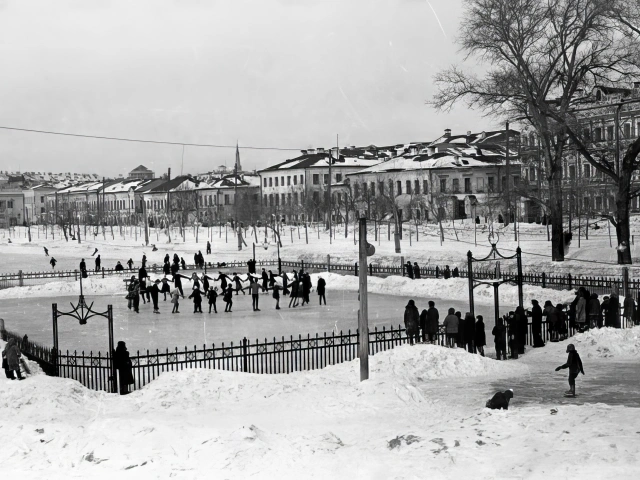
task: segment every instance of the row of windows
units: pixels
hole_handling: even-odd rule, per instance
[[[302,200],[303,196],[301,193],[300,197],[297,192],[285,194],[265,194],[263,197],[263,205],[272,207],[282,205],[299,205],[299,199]]]
[[[285,176],[276,177],[263,178],[263,186],[266,187],[268,186],[271,187],[285,186]],[[304,184],[304,175],[296,175],[292,176],[288,175],[290,176],[286,176],[286,186],[292,185],[298,185],[298,180],[301,186]]]
[[[394,181],[390,179],[386,182],[374,182],[359,184],[354,184],[354,195],[356,198],[367,197],[374,197],[376,194],[384,196],[386,192],[391,196],[395,196],[405,194],[412,195],[429,194],[429,185],[427,180],[418,180]],[[463,182],[463,190],[459,178],[454,178],[450,180],[446,178],[439,178],[439,191],[443,193],[485,193],[485,178],[481,177],[475,178],[475,192],[473,188],[474,179],[470,177],[462,178]],[[496,181],[495,177],[490,176],[486,178],[486,191],[492,192],[496,191]],[[513,176],[512,184],[517,186],[519,182],[519,176]],[[502,188],[505,189],[506,176],[502,176]]]
[[[13,200],[9,200],[5,201],[4,200],[0,200],[0,210],[2,210],[6,207],[11,209],[14,208],[14,202]]]
[[[600,126],[591,128],[584,128],[582,134],[584,140],[592,140],[596,142],[605,141],[611,141],[615,140],[615,125],[609,125],[604,127]],[[633,133],[632,130],[633,125],[629,122],[622,124],[622,139],[630,139]],[[525,135],[521,136],[522,144],[526,146],[535,146],[537,140],[533,133],[531,133],[527,136]],[[640,133],[640,121],[638,121],[636,125],[636,131]]]

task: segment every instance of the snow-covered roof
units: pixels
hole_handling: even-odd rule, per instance
[[[127,180],[122,180],[105,187],[105,193],[117,193],[126,192],[130,190],[135,188],[143,182],[139,179],[129,179]]]

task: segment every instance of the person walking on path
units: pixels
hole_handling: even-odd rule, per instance
[[[199,288],[200,287],[195,286],[191,294],[188,298],[193,299],[194,311],[193,313],[203,313],[202,310],[202,293]]]
[[[322,305],[324,299],[324,305],[326,305],[326,299],[325,294],[326,282],[322,277],[318,277],[317,287],[317,291],[319,298],[319,305]]]
[[[223,299],[226,303],[225,310],[225,312],[232,312],[231,307],[232,309],[233,301],[233,289],[231,285],[230,284],[224,294]]]
[[[404,322],[407,336],[409,340],[410,345],[414,345],[414,336],[415,338],[415,344],[419,343],[419,313],[414,301],[415,300],[410,299],[405,309],[404,316]]]
[[[259,306],[259,300],[260,286],[255,278],[249,276],[250,284],[249,288],[251,293],[252,299],[252,305],[253,311],[260,311]]]
[[[45,247],[43,247],[45,254],[45,256],[49,257],[47,256],[49,256],[48,249]]]
[[[153,304],[153,313],[156,314],[160,314],[158,303],[159,298],[160,290],[158,286],[160,284],[160,280],[158,279],[157,278],[150,288],[150,293]]]
[[[448,314],[445,318],[443,324],[445,328],[446,333],[447,345],[450,348],[455,348],[458,335],[459,323],[459,319],[457,315],[455,315],[455,308],[448,308]]]
[[[95,266],[95,272],[99,272],[101,268],[101,258],[99,253],[98,255],[94,260]]]
[[[474,346],[477,353],[484,357],[484,348],[486,344],[486,340],[485,327],[482,315],[478,315],[477,320],[475,324],[474,339]]]
[[[127,263],[129,270],[132,270],[133,264],[133,260],[130,258],[127,262]]]
[[[54,268],[55,270],[55,266],[57,262],[55,258],[52,256],[49,263],[51,264],[53,270]]]
[[[531,317],[532,321],[532,325],[533,347],[536,348],[542,347],[545,345],[544,341],[542,337],[542,310],[540,306],[538,301],[534,299],[532,302]]]
[[[82,278],[87,278],[87,269],[85,260],[82,257],[79,267]]]
[[[134,384],[134,379],[132,369],[132,365],[129,354],[124,341],[119,341],[113,355],[114,368],[118,371],[119,387],[119,391],[120,395],[125,395],[129,393],[129,385]]]
[[[560,371],[558,370],[569,368],[569,375],[568,382],[570,387],[569,391],[565,392],[565,395],[572,396],[576,396],[575,387],[575,380],[580,372],[584,375],[583,365],[580,357],[573,344],[567,345],[566,353],[568,353],[568,357],[566,363],[556,368],[555,371]]]
[[[626,321],[625,328],[629,328],[633,326],[633,320],[635,316],[635,303],[632,294],[629,292],[624,300],[623,305],[623,315]]]
[[[439,311],[435,308],[435,304],[432,300],[428,302],[429,308],[427,311],[427,320],[426,327],[427,331],[428,341],[433,344],[437,342],[437,339],[439,327]]]
[[[184,298],[184,296],[181,290],[176,286],[171,292],[171,303],[173,303],[173,306],[172,313],[180,313],[179,310],[179,301],[180,297]]]
[[[209,287],[209,289],[207,295],[209,306],[209,313],[211,313],[211,310],[213,306],[214,313],[217,313],[216,302],[218,294],[217,291],[217,287]]]
[[[292,303],[294,308],[298,306],[298,295],[299,283],[295,278],[291,284],[291,288],[290,299],[289,307],[290,309],[292,305]]]
[[[17,378],[18,380],[22,380],[26,379],[22,376],[20,368],[20,360],[21,354],[15,338],[10,338],[4,348],[3,353],[7,363],[6,370],[6,376],[14,380]],[[17,377],[13,377],[13,373],[14,371]],[[11,376],[9,377],[9,373]]]
[[[494,340],[497,360],[506,360],[506,329],[504,325],[504,321],[502,318],[498,318],[496,324],[492,330],[492,335],[494,336]]]
[[[475,337],[475,330],[476,324],[474,315],[470,312],[466,312],[464,320],[464,340],[468,353],[475,353],[474,339]]]
[[[417,262],[414,262],[413,267],[413,275],[415,279],[419,279],[421,278],[421,274],[419,264],[418,266]]]

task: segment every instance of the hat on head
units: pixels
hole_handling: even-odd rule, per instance
[[[568,344],[567,347],[566,351],[567,353],[571,351],[575,351],[576,350],[574,345],[572,344]]]

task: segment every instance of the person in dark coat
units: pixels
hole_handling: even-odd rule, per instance
[[[272,288],[273,292],[272,298],[276,300],[276,304],[275,309],[280,309],[279,304],[280,296],[280,292],[281,288],[278,284],[274,284]]]
[[[254,274],[256,273],[255,268],[256,264],[255,260],[251,259],[248,262],[247,260],[248,272],[250,274]]]
[[[475,317],[470,312],[466,312],[464,320],[464,342],[468,352],[471,353],[475,353],[474,343],[475,333]]]
[[[268,271],[269,279],[269,289],[272,289],[273,287],[276,283],[276,277],[274,274],[271,270]]]
[[[567,316],[564,311],[564,305],[560,303],[556,305],[557,319],[558,317],[557,323],[557,327],[559,335],[559,340],[565,340],[568,336],[568,325]]]
[[[120,272],[124,271],[124,267],[122,265],[120,261],[117,261],[117,263],[114,269],[116,272]]]
[[[497,392],[491,399],[486,402],[486,408],[493,409],[503,409],[508,410],[509,404],[510,399],[513,398],[513,389],[509,389],[504,392]]]
[[[451,273],[450,268],[447,264],[443,272],[443,277],[444,279],[448,279],[451,277]]]
[[[533,347],[536,348],[542,347],[545,345],[542,337],[542,310],[537,300],[532,300],[532,306],[531,313],[532,325]]]
[[[194,255],[194,264],[197,269],[199,266],[199,257],[197,253],[195,254]]]
[[[141,263],[141,267],[144,268],[146,267],[146,263],[147,259],[146,254],[143,254]]]
[[[5,346],[3,353],[6,362],[5,373],[6,377],[13,379],[23,380],[26,379],[22,376],[20,366],[20,360],[21,354],[15,338],[10,338]],[[15,371],[16,377],[12,376]]]
[[[459,276],[459,271],[458,267],[454,267],[454,268],[452,272],[452,277],[454,278],[458,278]]]
[[[83,278],[87,278],[86,272],[87,270],[86,263],[83,257],[79,265],[79,269],[81,273]]]
[[[166,254],[165,255],[165,256],[163,260],[163,263],[170,263],[170,257],[168,253]]]
[[[99,272],[101,268],[101,260],[100,253],[95,259],[95,272]]]
[[[459,323],[457,324],[459,325],[457,339],[457,347],[460,348],[465,348],[465,331],[464,322],[462,318],[462,315],[460,311],[456,311],[455,314],[458,318]]]
[[[589,325],[589,328],[602,328],[602,313],[600,301],[598,299],[598,293],[592,293],[588,302],[587,307],[587,321]]]
[[[221,283],[221,289],[224,295],[225,292],[226,294],[227,286],[227,280],[229,277],[225,274],[219,271],[219,276],[213,281],[220,281]]]
[[[421,334],[421,339],[423,343],[427,343],[427,321],[428,313],[427,309],[423,309],[420,313],[419,322],[419,326]]]
[[[160,281],[161,280],[157,279],[155,281],[149,289],[151,297],[153,304],[153,313],[155,314],[159,314],[159,308],[158,303],[160,291],[159,287]]]
[[[302,305],[311,303],[310,302],[310,293],[312,288],[312,284],[310,276],[307,272],[303,276],[302,282],[303,300]]]
[[[55,266],[57,262],[55,258],[53,257],[52,256],[49,263],[51,264],[53,270],[54,268],[55,270]]]
[[[132,270],[133,264],[133,260],[130,258],[127,262],[127,263],[129,270]]]
[[[140,290],[140,284],[139,280],[135,279],[134,278],[133,285],[133,293],[132,291],[133,297],[133,305],[132,305],[135,313],[139,313]]]
[[[169,282],[170,280],[165,277],[161,279],[162,286],[161,284],[160,292],[163,293],[164,297],[164,301],[168,300],[167,299],[167,293],[169,293],[170,295],[171,289]]]
[[[419,279],[421,278],[421,274],[419,264],[418,266],[417,262],[414,262],[413,267],[413,271],[414,277],[415,279]]]
[[[435,304],[432,300],[428,302],[429,308],[427,311],[427,321],[426,325],[428,340],[432,344],[437,342],[437,339],[439,327],[439,311],[435,308]]]
[[[203,313],[202,310],[202,297],[203,293],[200,291],[199,287],[195,286],[191,294],[188,298],[193,300],[194,308],[194,312],[192,313]]]
[[[268,287],[269,276],[268,275],[265,269],[263,267],[261,276],[262,282],[262,291],[265,292],[267,291]]]
[[[515,312],[515,317],[516,339],[518,351],[519,354],[525,354],[525,346],[527,341],[528,325],[526,314],[523,307],[517,306]]]
[[[172,261],[173,261],[173,263],[180,265],[180,257],[176,254],[174,253]]]
[[[566,394],[575,396],[575,380],[580,372],[584,375],[583,366],[580,357],[573,344],[569,344],[567,347],[566,353],[568,353],[568,357],[566,363],[556,368],[555,371],[560,371],[558,370],[569,368],[569,379],[568,379],[570,390],[564,393]]]
[[[224,300],[226,304],[225,308],[225,312],[232,312],[231,307],[232,309],[233,301],[233,289],[231,285],[230,284],[224,294],[223,299]]]
[[[133,384],[134,380],[129,352],[128,352],[124,341],[119,341],[113,355],[114,368],[118,371],[119,387],[120,395],[125,395],[129,393],[129,385]]]
[[[407,336],[409,340],[410,345],[414,345],[414,336],[415,338],[415,343],[419,343],[419,313],[414,301],[415,300],[409,300],[404,313],[404,322]]]
[[[405,265],[405,270],[408,277],[412,279],[414,278],[413,268],[411,262],[409,261],[407,261]]]
[[[635,316],[635,311],[636,309],[632,294],[629,292],[624,300],[623,305],[623,315],[625,319],[626,323],[625,327],[630,328],[633,324],[633,320]]]
[[[216,302],[218,294],[217,291],[217,287],[209,287],[207,294],[208,301],[209,305],[209,313],[211,313],[211,310],[213,306],[214,313],[217,313]]]
[[[43,247],[45,254],[45,256],[49,257],[47,256],[49,256],[48,249],[45,247]]]
[[[259,302],[260,286],[256,278],[249,275],[249,281],[250,283],[249,288],[252,298],[252,305],[253,311],[260,311],[259,306]]]
[[[283,271],[281,276],[283,280],[283,295],[290,295],[290,292],[288,288],[290,286],[289,281],[288,275]]]
[[[196,272],[193,272],[191,277],[190,278],[193,284],[192,289],[198,288],[199,290],[200,288],[200,279],[197,274]]]
[[[326,299],[325,294],[326,282],[322,277],[318,277],[317,287],[317,291],[319,298],[319,305],[322,305],[324,299],[324,305],[326,305]]]
[[[206,254],[211,254],[212,250],[211,251],[211,246],[210,241],[207,241],[206,248]]]
[[[241,280],[237,273],[233,272],[232,282],[235,283],[235,290],[237,296],[239,291],[243,291],[243,295],[246,295],[245,289],[243,288],[241,284],[247,280]]]
[[[550,337],[550,342],[557,342],[559,337],[558,330],[558,315],[556,309],[551,302],[552,301],[547,300],[544,305],[543,316],[546,316],[547,320],[548,329]]]
[[[506,360],[506,330],[503,318],[498,318],[496,324],[492,330],[492,335],[494,336],[494,340],[497,360]]]
[[[474,335],[474,346],[477,353],[484,357],[484,347],[486,343],[485,325],[484,324],[482,315],[478,315],[477,320],[475,324]]]
[[[186,263],[183,257],[180,257],[180,261],[181,267],[183,270],[186,270]]]
[[[163,271],[164,275],[169,275],[171,272],[171,266],[169,262],[165,262],[163,265]]]
[[[293,303],[294,308],[298,306],[298,296],[299,282],[295,279],[294,279],[291,284],[291,288],[290,299],[289,308],[291,308]]]
[[[135,276],[131,276],[131,278],[127,284],[127,293],[128,291],[126,298],[128,301],[128,309],[132,310],[134,296],[135,286]]]

